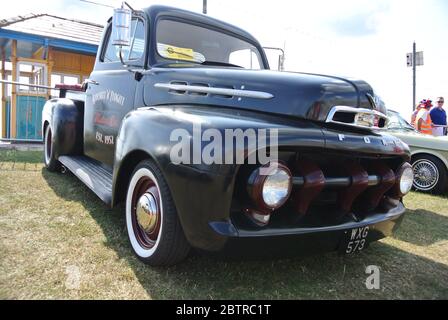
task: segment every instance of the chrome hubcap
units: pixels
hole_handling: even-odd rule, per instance
[[[416,161],[413,165],[414,175],[414,187],[419,190],[428,191],[432,189],[438,183],[439,177],[439,173],[437,168],[434,163],[425,159]]]
[[[136,207],[136,211],[137,221],[139,225],[143,231],[149,234],[153,233],[156,228],[159,216],[158,207],[156,200],[152,193],[146,192],[139,199]]]
[[[159,190],[157,186],[151,178],[147,176],[143,176],[136,183],[132,198],[132,221],[134,234],[141,247],[148,249],[153,248],[156,243],[160,233],[162,218],[162,208]]]

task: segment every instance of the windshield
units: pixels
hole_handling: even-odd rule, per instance
[[[157,38],[157,51],[160,56],[167,59],[186,61],[203,64],[235,67],[239,67],[247,69],[264,69],[262,59],[259,50],[249,42],[228,34],[203,27],[177,21],[164,19],[158,22],[156,38]]]
[[[403,118],[397,113],[393,112],[388,112],[388,116],[389,120],[387,128],[390,130],[406,130],[415,131],[415,128],[411,125]]]

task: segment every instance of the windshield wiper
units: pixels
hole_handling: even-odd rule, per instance
[[[240,68],[244,68],[241,66],[237,65],[223,62],[213,61],[212,61],[207,60],[201,63],[203,65],[207,65],[224,66],[235,67]]]

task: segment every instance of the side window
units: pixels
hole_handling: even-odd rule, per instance
[[[246,69],[260,69],[259,60],[255,52],[254,52],[250,49],[242,49],[244,50],[239,50],[231,52],[229,56],[229,63],[232,64],[240,66]]]
[[[131,26],[131,45],[128,47],[123,47],[122,52],[123,60],[127,61],[138,60],[142,57],[144,53],[145,43],[145,31],[144,22],[139,19],[133,19]],[[101,61],[106,62],[120,62],[119,51],[119,46],[112,46],[111,32],[109,32],[106,49],[102,58]]]
[[[106,51],[105,49],[104,55],[101,60],[101,61],[106,62],[116,62],[120,61],[119,56],[119,50],[117,46],[113,46],[111,42],[111,36],[112,32],[111,31],[112,27],[110,26],[109,28],[107,44]]]
[[[137,60],[141,58],[143,56],[145,47],[145,32],[144,25],[143,21],[137,19],[135,28],[133,30],[133,34],[131,42],[131,46],[129,48],[129,52],[127,60]]]
[[[400,129],[402,128],[402,124],[399,117],[395,114],[391,113],[393,114],[389,114],[389,119],[388,128],[391,129]]]

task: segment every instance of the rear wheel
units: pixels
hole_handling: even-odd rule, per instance
[[[141,261],[154,266],[163,266],[172,265],[184,259],[188,254],[190,247],[186,239],[181,225],[177,215],[176,209],[167,184],[160,170],[152,161],[144,160],[134,169],[128,188],[126,202],[126,220],[128,235],[134,252]]]
[[[44,161],[46,168],[50,171],[56,171],[60,168],[60,164],[58,160],[54,158],[54,151],[52,131],[50,127],[50,125],[47,125],[45,129],[44,138]]]
[[[423,192],[430,193],[438,194],[442,193],[446,190],[447,184],[447,170],[442,161],[440,161],[437,157],[429,155],[419,155],[414,158],[412,163],[414,174],[414,180],[413,185],[415,189]]]

